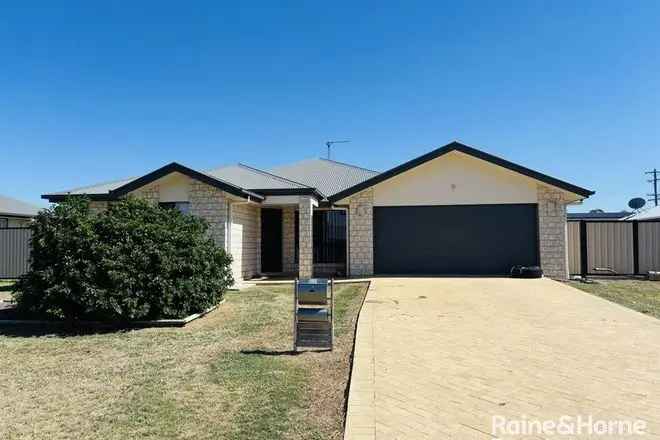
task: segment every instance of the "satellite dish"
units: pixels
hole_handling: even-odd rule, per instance
[[[633,198],[628,202],[628,206],[632,209],[637,210],[641,208],[645,205],[646,201],[642,198]]]

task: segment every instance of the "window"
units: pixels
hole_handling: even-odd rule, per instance
[[[188,214],[190,211],[190,203],[188,202],[162,202],[158,204],[160,205],[159,206],[164,209],[175,209],[184,214]]]
[[[0,218],[0,229],[4,228],[8,228],[8,218]]]

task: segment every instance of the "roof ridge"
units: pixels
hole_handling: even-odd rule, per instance
[[[344,166],[363,170],[379,174],[381,173],[378,171],[359,166],[331,159],[325,158],[319,158],[317,159],[330,162]]]
[[[293,183],[297,185],[300,185],[306,188],[314,188],[310,186],[303,183],[292,180],[261,169],[239,162],[237,165],[251,170],[280,180],[286,182]]]

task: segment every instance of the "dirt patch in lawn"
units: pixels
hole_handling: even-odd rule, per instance
[[[121,439],[137,437],[151,439],[181,438],[210,439],[338,439],[342,436],[344,401],[356,319],[367,284],[336,285],[336,346],[333,352],[291,353],[291,330],[292,286],[262,286],[228,294],[225,302],[215,311],[181,329],[150,329],[104,333],[70,333],[46,329],[18,331],[0,328],[0,378],[4,386],[0,399],[0,439]]]
[[[660,282],[656,281],[634,280],[616,280],[598,279],[590,283],[586,283],[571,281],[569,284],[574,287],[600,297],[617,303],[637,311],[660,319]]]

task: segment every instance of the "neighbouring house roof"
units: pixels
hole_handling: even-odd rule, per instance
[[[405,172],[409,170],[453,151],[458,151],[471,156],[502,167],[537,180],[586,198],[595,193],[593,191],[583,188],[530,169],[458,142],[453,142],[372,177],[351,187],[334,194],[329,198],[330,202],[335,202]]]
[[[379,172],[344,163],[326,159],[308,159],[293,163],[279,166],[271,169],[272,173],[306,184],[317,189],[322,193],[329,197],[337,193],[367,180],[379,174]]]
[[[9,197],[0,195],[0,216],[23,217],[32,217],[36,216],[41,208],[37,206]]]
[[[625,218],[625,220],[643,220],[660,219],[660,206],[655,206],[653,207],[636,213]]]
[[[619,212],[591,212],[569,213],[567,215],[568,220],[616,220],[625,218],[631,215],[633,213],[626,211]]]

